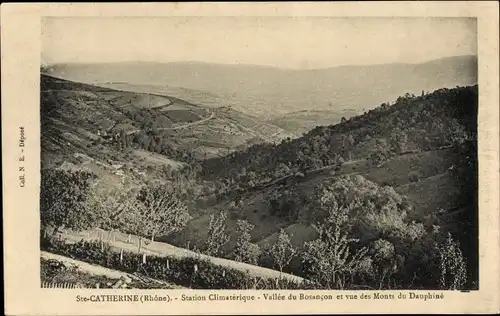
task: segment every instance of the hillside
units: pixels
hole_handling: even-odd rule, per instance
[[[168,95],[145,92],[112,89],[63,80],[41,75],[42,145],[43,166],[59,166],[64,162],[71,164],[80,164],[84,162],[90,165],[95,164],[113,169],[108,160],[145,170],[149,165],[156,169],[167,165],[174,169],[198,159],[216,156],[257,143],[280,140],[280,128],[234,110],[212,109],[194,104]]]
[[[299,139],[283,140],[279,145],[265,144],[255,145],[242,152],[238,152],[222,158],[210,159],[204,162],[204,178],[218,177],[234,178],[236,173],[251,173],[271,175],[283,169],[290,173],[307,171],[338,163],[339,161],[349,161],[361,159],[372,159],[376,164],[394,151],[398,154],[415,151],[424,151],[449,146],[457,139],[474,137],[476,131],[475,110],[477,106],[477,86],[451,89],[440,89],[428,94],[418,96],[407,94],[399,98],[392,104],[384,103],[374,109],[335,125],[317,127]]]
[[[164,238],[173,244],[184,245],[188,242],[200,246],[207,235],[210,215],[228,211],[229,216],[225,223],[230,234],[235,237],[237,220],[244,219],[254,226],[251,235],[252,241],[264,249],[273,246],[281,227],[289,234],[293,245],[301,249],[305,242],[316,239],[317,235],[311,224],[316,220],[315,209],[321,207],[315,204],[325,185],[340,185],[350,187],[352,191],[364,186],[387,194],[384,190],[392,187],[396,196],[400,195],[408,206],[400,211],[406,222],[414,221],[431,231],[439,226],[442,232],[451,231],[465,246],[464,250],[471,259],[469,263],[472,274],[477,257],[477,240],[475,223],[477,215],[477,180],[472,179],[477,167],[475,160],[477,125],[477,86],[451,89],[441,89],[417,97],[409,94],[399,98],[392,104],[383,104],[375,109],[335,125],[317,128],[298,139],[285,140],[279,145],[262,144],[253,146],[244,151],[236,152],[227,157],[205,160],[201,174],[202,178],[225,182],[225,189],[221,189],[220,196],[197,217],[191,220],[182,232]],[[236,245],[230,241],[226,246],[228,252]],[[366,193],[361,193],[360,198],[364,198]]]
[[[315,191],[319,186],[330,181],[340,181],[345,177],[362,176],[366,179],[380,186],[389,185],[394,187],[396,192],[406,196],[413,209],[407,214],[410,219],[422,222],[440,208],[444,210],[453,210],[462,205],[459,201],[460,189],[455,180],[449,175],[448,170],[457,160],[456,155],[450,148],[396,156],[387,161],[379,168],[374,167],[369,160],[362,159],[345,163],[338,167],[332,166],[308,172],[306,176],[297,178],[290,177],[290,181],[281,181],[275,184],[260,186],[256,186],[252,189],[247,188],[229,195],[222,201],[205,210],[203,215],[190,221],[184,230],[165,239],[169,242],[179,246],[189,244],[201,247],[207,235],[210,214],[228,210],[230,215],[226,222],[227,226],[233,237],[237,234],[235,230],[237,220],[244,219],[256,226],[251,233],[253,241],[261,246],[272,246],[280,229],[284,228],[291,235],[294,246],[301,249],[305,242],[312,240],[317,236],[307,216],[308,208],[313,202]],[[420,177],[418,182],[410,182],[409,174],[417,173]],[[226,245],[228,250],[235,245],[230,243]],[[275,210],[273,203],[282,204]],[[282,211],[283,215],[278,214]]]
[[[312,110],[334,110],[371,108],[375,105],[392,100],[407,92],[417,94],[423,90],[430,91],[441,88],[450,88],[460,85],[469,85],[477,83],[477,56],[458,56],[417,64],[391,64],[364,66],[345,66],[323,69],[305,69],[297,70],[247,65],[224,65],[193,62],[159,63],[136,62],[105,64],[58,64],[49,66],[46,73],[58,77],[81,82],[94,83],[124,82],[135,85],[167,86],[169,92],[178,91],[173,96],[186,98],[186,94],[194,95],[202,93],[204,99],[208,93],[207,103],[220,102],[226,105],[233,105],[236,110],[252,115],[257,115],[267,118],[305,109]]]
[[[191,103],[210,108],[215,108],[227,106],[231,106],[228,102],[219,96],[209,92],[202,91],[181,87],[166,85],[162,85],[161,83],[151,84],[144,84],[121,82],[97,82],[90,82],[90,83],[97,86],[107,88],[118,90],[142,93],[153,93],[159,95],[163,95],[175,97]],[[64,78],[64,75],[60,73],[60,77]]]

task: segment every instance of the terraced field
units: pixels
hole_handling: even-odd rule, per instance
[[[67,161],[74,164],[79,162],[72,161],[71,154],[76,151],[87,154],[101,161],[111,155],[116,160],[127,160],[132,159],[103,143],[97,132],[118,133],[121,129],[130,135],[144,131],[143,123],[145,115],[150,117],[157,131],[161,132],[165,138],[172,142],[172,146],[194,151],[198,160],[226,154],[230,151],[243,148],[251,144],[272,140],[281,129],[263,123],[255,118],[230,109],[212,109],[201,106],[167,95],[154,94],[157,90],[150,91],[148,87],[119,83],[96,86],[74,82],[42,75],[41,88],[42,105],[50,112],[50,118],[45,121],[43,144],[45,160],[58,164]],[[172,157],[153,159],[149,156],[147,160],[156,165],[162,160],[167,164],[172,164]]]

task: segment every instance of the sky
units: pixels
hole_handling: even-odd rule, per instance
[[[42,19],[42,63],[100,63],[130,61],[174,62],[181,61],[193,61],[229,64],[250,64],[286,68],[324,68],[342,65],[359,65],[393,63],[417,63],[449,56],[477,54],[477,20],[470,18],[374,18],[358,17],[338,18],[310,17],[150,17],[51,17]]]

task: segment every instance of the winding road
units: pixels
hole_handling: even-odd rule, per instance
[[[165,130],[174,130],[186,128],[188,127],[202,124],[209,120],[214,118],[215,116],[213,112],[211,112],[209,116],[198,121],[190,123],[185,124],[180,126],[170,127],[160,128],[158,128],[156,129],[160,131]],[[136,130],[131,130],[127,132],[127,135],[129,135],[137,133],[143,130],[141,129],[134,129]]]

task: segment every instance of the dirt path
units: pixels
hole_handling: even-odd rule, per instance
[[[91,264],[81,261],[77,260],[67,257],[55,254],[49,252],[41,251],[40,257],[47,260],[56,260],[63,263],[67,266],[76,266],[80,270],[86,273],[96,276],[104,276],[111,279],[116,279],[127,278],[136,281],[141,281],[141,279],[136,276],[132,274],[110,269],[100,266]],[[170,283],[157,280],[155,281],[160,282],[170,286],[173,288],[185,288],[180,286]]]
[[[56,260],[62,262],[66,265],[76,266],[83,271],[90,274],[94,275],[98,275],[105,276],[109,278],[118,279],[124,277],[134,279],[135,277],[134,275],[127,273],[110,269],[96,265],[94,265],[67,257],[55,254],[49,252],[41,251],[41,258],[48,260]]]

